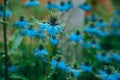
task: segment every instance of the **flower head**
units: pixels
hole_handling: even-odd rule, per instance
[[[54,3],[50,1],[49,0],[46,6],[47,9],[50,10],[54,8],[56,8],[57,5]]]
[[[96,26],[99,27],[103,28],[106,27],[106,22],[104,22],[101,18],[97,23],[96,21]]]
[[[91,6],[86,2],[85,3],[79,6],[79,8],[80,8],[85,11],[90,11],[91,10]]]
[[[7,9],[6,12],[5,16],[6,18],[10,18],[11,14],[10,10]],[[0,6],[0,17],[3,17],[3,6]]]
[[[38,1],[34,0],[28,0],[30,1],[26,2],[25,6],[30,7],[34,7],[39,6],[40,3]]]
[[[54,45],[58,45],[59,41],[55,36],[51,36],[50,41],[51,44]]]
[[[29,26],[29,22],[25,20],[23,16],[20,16],[20,18],[17,22],[16,20],[15,26],[19,28],[26,28],[24,27]]]
[[[34,26],[30,25],[30,28],[25,28],[22,32],[23,34],[29,36],[31,38],[35,36],[36,36],[37,32],[33,29],[31,28]]]
[[[44,58],[44,56],[48,55],[48,50],[43,47],[43,45],[40,45],[39,48],[37,48],[32,52],[42,58]]]
[[[83,38],[79,30],[77,30],[76,33],[72,33],[69,37],[69,40],[76,42],[76,43],[80,41],[80,39],[84,39]]]

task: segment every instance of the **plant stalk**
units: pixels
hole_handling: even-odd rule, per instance
[[[5,61],[5,80],[8,80],[8,62],[9,64],[8,58],[8,54],[7,41],[7,29],[6,16],[6,12],[7,0],[4,0],[3,3],[3,29],[4,43],[4,49],[5,53],[4,51],[5,55],[4,59]]]

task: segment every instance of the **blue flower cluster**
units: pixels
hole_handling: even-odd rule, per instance
[[[35,7],[40,5],[40,3],[38,1],[34,0],[28,0],[25,4],[25,6],[30,7]]]
[[[70,0],[66,3],[63,1],[61,1],[60,5],[58,5],[50,1],[49,0],[46,6],[48,10],[55,9],[57,9],[59,11],[69,11],[73,6],[72,2],[70,1],[72,0]]]
[[[108,53],[110,54],[103,53],[99,53],[96,55],[96,59],[99,61],[102,61],[106,63],[110,63],[114,60],[115,61],[120,61],[120,53],[119,52],[117,53],[110,53],[112,54]]]
[[[101,70],[99,74],[102,78],[102,80],[119,80],[120,78],[120,73],[116,72],[109,67],[110,68],[108,68],[105,70]]]

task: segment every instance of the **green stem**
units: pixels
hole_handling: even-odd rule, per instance
[[[76,59],[79,64],[79,58],[78,47],[78,43],[76,43]]]
[[[6,14],[5,16],[6,12],[7,0],[4,0],[3,5],[4,3],[3,10],[3,31],[4,35],[3,33],[4,39],[4,46],[5,56],[4,61],[5,59],[5,80],[8,80],[8,63],[9,63],[8,59],[8,55],[7,42],[7,31],[6,27],[7,29],[6,18]]]
[[[30,42],[29,51],[30,55],[32,53],[31,49],[32,51],[32,38],[30,38]]]

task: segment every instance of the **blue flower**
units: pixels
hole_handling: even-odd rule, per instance
[[[47,22],[42,22],[44,23],[40,23],[40,31],[46,31],[48,29],[49,25]]]
[[[106,37],[108,34],[106,31],[102,30],[101,29],[98,33],[99,36],[102,37]]]
[[[48,5],[47,3],[46,8],[50,10],[54,8],[56,8],[56,4],[50,1],[48,1]]]
[[[59,61],[57,67],[57,68],[61,70],[65,70],[66,69],[66,65],[65,62],[61,61]]]
[[[98,53],[96,56],[97,60],[99,61],[103,61],[103,60],[106,55],[105,53]]]
[[[39,2],[35,0],[28,0],[30,1],[26,2],[25,6],[30,7],[34,7],[39,6]]]
[[[117,61],[120,61],[120,53],[117,53],[113,54],[113,59]]]
[[[29,28],[27,28],[23,29],[22,34],[30,37],[31,38],[37,35],[37,31],[31,28],[33,27],[31,24]]]
[[[20,19],[21,20],[16,21],[15,26],[19,28],[23,28],[29,25],[29,22],[23,19],[25,18],[21,16]]]
[[[9,67],[8,70],[10,73],[15,72],[17,70],[16,66],[13,65]]]
[[[109,74],[111,75],[105,74],[107,75],[104,75],[102,80],[118,80],[116,76],[113,74]]]
[[[113,17],[110,21],[110,27],[113,28],[118,28],[120,25],[120,19],[115,17]]]
[[[98,19],[99,18],[95,15],[93,14],[87,18],[89,19],[87,20],[92,21],[97,21]]]
[[[102,28],[106,27],[106,22],[105,22],[101,19],[100,21],[96,22],[96,26]]]
[[[120,30],[116,30],[114,33],[114,35],[120,36]]]
[[[58,45],[59,41],[58,38],[57,40],[55,36],[51,36],[50,40],[50,44],[54,45]]]
[[[81,64],[80,67],[83,72],[92,72],[92,68],[90,66],[83,64]]]
[[[69,73],[72,72],[72,68],[69,66],[68,65],[65,69],[65,72]]]
[[[5,16],[6,18],[10,18],[11,14],[11,13],[7,8]],[[0,17],[3,17],[3,7],[1,5],[0,10]]]
[[[31,38],[35,36],[36,36],[37,32],[35,30],[31,29],[27,29],[23,30],[24,34],[26,31],[26,35],[30,37]]]
[[[91,10],[91,6],[87,3],[85,3],[81,5],[78,7],[85,11],[90,11]]]
[[[91,48],[100,49],[100,45],[95,41],[93,39],[93,41],[86,44],[86,46],[89,50]]]
[[[106,75],[107,74],[105,70],[98,70],[98,75]]]
[[[58,30],[56,26],[49,25],[51,26],[48,27],[48,31],[49,35],[54,36],[57,34]]]
[[[110,63],[111,61],[111,55],[106,55],[103,59],[105,63]]]
[[[97,27],[93,24],[91,24],[91,25],[84,28],[83,32],[88,33],[92,35],[94,34],[98,34],[99,31],[98,28],[95,28]]]
[[[43,58],[45,55],[48,55],[48,50],[42,47],[44,46],[40,45],[38,49],[37,47],[33,52],[34,54],[38,55],[38,56]]]
[[[45,35],[42,31],[38,31],[37,36],[38,34],[38,37],[42,39],[43,37],[44,39]]]
[[[77,33],[73,33],[69,36],[69,40],[73,41],[77,42],[76,43],[80,41],[80,39],[84,39],[83,38],[79,31],[75,32]]]
[[[55,68],[57,64],[57,61],[54,59],[50,62],[51,68]]]
[[[70,5],[68,4],[66,4],[62,1],[60,5],[57,6],[58,11],[69,11],[70,7]]]
[[[75,77],[79,77],[80,75],[80,74],[79,70],[75,69],[74,68],[72,72]]]
[[[116,15],[120,15],[120,9],[119,9],[114,12]]]

